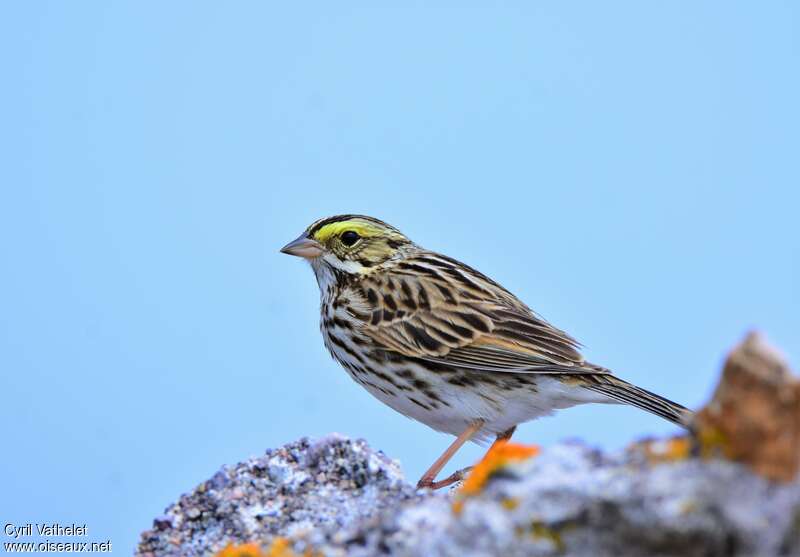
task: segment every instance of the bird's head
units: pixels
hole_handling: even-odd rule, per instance
[[[375,218],[359,215],[339,215],[318,220],[309,226],[299,237],[282,248],[280,252],[308,259],[319,279],[321,272],[331,271],[356,276],[369,274],[377,267],[385,263],[399,258],[404,250],[414,245],[409,239],[394,227]]]

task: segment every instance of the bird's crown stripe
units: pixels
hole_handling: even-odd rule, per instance
[[[363,237],[382,232],[381,228],[371,223],[358,219],[341,221],[325,224],[313,233],[313,237],[319,241],[324,242],[336,235],[348,230],[353,230]]]

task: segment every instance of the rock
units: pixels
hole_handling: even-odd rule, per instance
[[[726,458],[744,463],[760,475],[778,481],[791,481],[796,478],[800,467],[800,380],[792,375],[783,357],[758,334],[752,333],[730,353],[725,364],[722,376],[710,402],[696,416],[696,427],[701,444],[707,449],[717,446]]]
[[[397,463],[368,447],[364,441],[353,441],[334,434],[316,441],[303,439],[231,467],[226,467],[166,510],[165,514],[154,521],[153,529],[142,534],[137,556],[197,556],[214,554],[230,543],[270,540],[277,536],[290,536],[302,548],[304,538],[320,542],[335,535],[343,528],[358,524],[388,508],[398,506],[403,502],[421,498],[410,485],[405,483]]]
[[[800,555],[800,483],[775,484],[736,463],[719,460],[686,459],[653,463],[642,451],[633,449],[610,455],[577,443],[556,445],[531,458],[511,460],[491,472],[483,484],[466,491],[418,492],[402,480],[397,464],[361,442],[332,435],[316,442],[304,439],[222,471],[174,504],[142,537],[137,555],[211,555],[232,543],[281,544],[281,555],[313,553],[326,555],[485,556],[613,555],[618,556]]]

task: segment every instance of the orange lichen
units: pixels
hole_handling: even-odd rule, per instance
[[[215,557],[299,557],[292,549],[291,541],[283,537],[275,537],[267,550],[263,551],[260,545],[254,543],[250,543],[238,545],[229,544],[226,548],[217,553]],[[309,549],[303,553],[303,557],[317,557],[318,554]]]
[[[641,451],[650,463],[671,462],[685,460],[691,456],[692,443],[688,437],[674,437],[663,441],[650,439],[638,442],[632,445],[631,449],[635,451]]]
[[[526,460],[538,454],[539,448],[535,446],[528,446],[499,440],[484,457],[472,470],[460,490],[463,495],[472,495],[480,492],[488,480],[497,470],[501,469],[511,462]]]
[[[291,548],[291,542],[286,538],[278,537],[273,540],[265,557],[295,557],[295,553]]]
[[[722,457],[727,458],[732,458],[731,452],[728,448],[724,435],[717,429],[713,427],[704,427],[695,431],[694,439],[688,436],[678,436],[663,440],[648,439],[636,442],[630,446],[629,450],[641,452],[650,463],[676,462],[696,456],[705,459]]]
[[[501,504],[505,510],[512,510],[516,509],[519,505],[520,501],[516,498],[506,498],[501,501]]]
[[[697,427],[696,435],[696,440],[699,446],[701,456],[705,458],[722,455],[726,458],[731,459],[735,456],[729,444],[726,440],[725,434],[717,428],[710,426]]]
[[[230,544],[221,551],[216,554],[216,557],[265,557],[265,553],[261,549],[260,545],[253,543],[248,543],[246,544],[235,545]]]
[[[542,522],[535,521],[531,524],[530,533],[534,539],[540,539],[549,541],[559,553],[563,553],[565,549],[565,545],[560,532],[548,526]]]
[[[478,493],[483,489],[490,477],[510,463],[525,460],[538,454],[540,449],[536,446],[527,446],[502,440],[495,443],[483,458],[472,470],[460,490],[457,499],[453,504],[453,512],[460,513],[463,507],[463,499]]]

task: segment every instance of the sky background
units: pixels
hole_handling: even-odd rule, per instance
[[[0,522],[86,522],[92,542],[111,538],[115,553],[131,554],[140,533],[172,502],[220,468],[293,440],[335,431],[362,438],[401,461],[407,476],[414,481],[452,439],[391,411],[360,388],[327,356],[318,329],[318,289],[309,267],[277,251],[316,218],[351,211],[383,218],[423,245],[465,261],[492,276],[552,322],[583,341],[587,357],[631,381],[693,407],[710,395],[726,351],[751,328],[762,329],[798,368],[800,361],[800,226],[800,8],[793,2],[460,3],[384,3],[150,2],[18,2],[0,6],[0,262],[0,423],[2,427]],[[674,433],[672,425],[631,408],[591,405],[520,427],[516,440],[546,445],[574,436],[601,447],[619,448],[638,436]],[[467,465],[482,454],[474,445],[460,453],[453,467]]]

